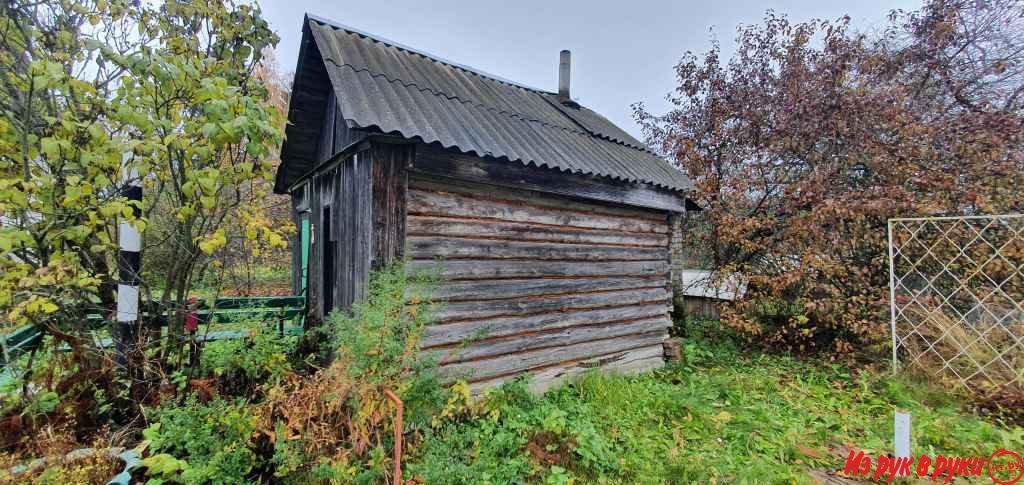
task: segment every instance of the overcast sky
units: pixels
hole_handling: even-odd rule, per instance
[[[726,58],[733,52],[736,25],[758,23],[769,8],[798,21],[814,18],[833,19],[848,13],[859,30],[875,30],[885,25],[887,13],[893,8],[914,9],[920,6],[920,0],[713,0],[642,0],[602,2],[592,0],[444,1],[404,0],[362,1],[261,0],[264,15],[281,38],[278,48],[280,66],[287,72],[294,72],[305,11],[537,89],[557,90],[558,53],[562,48],[573,51],[571,95],[580,103],[600,113],[637,137],[640,131],[632,119],[631,103],[642,101],[655,112],[664,112],[669,106],[664,97],[675,85],[673,67],[686,50],[702,53],[708,49],[713,34],[721,43]]]

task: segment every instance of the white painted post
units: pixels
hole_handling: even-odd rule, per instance
[[[911,433],[911,414],[907,412],[896,410],[894,420],[894,454],[896,458],[909,458],[911,455],[910,447]]]
[[[139,318],[139,277],[141,262],[141,236],[137,228],[127,221],[121,221],[118,226],[118,239],[119,249],[117,262],[119,275],[117,295],[116,330],[118,361],[123,367],[128,367],[130,360],[128,356],[138,337],[136,330]],[[126,186],[121,193],[130,201],[142,202],[142,184],[137,172],[133,169],[127,169],[127,162],[132,154],[125,154]],[[141,207],[133,205],[132,209],[136,219],[141,215]]]
[[[898,341],[896,325],[895,279],[893,239],[893,220],[887,220],[888,232],[888,252],[890,279],[889,283],[890,289],[890,307],[892,350],[892,370],[894,374],[898,371],[898,364],[897,353]]]

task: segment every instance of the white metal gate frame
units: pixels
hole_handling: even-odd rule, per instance
[[[925,369],[937,374],[953,375],[965,387],[977,377],[995,381],[999,384],[1024,384],[1024,370],[1017,359],[1024,355],[1024,338],[1019,331],[1024,325],[1024,305],[1019,294],[1013,298],[1003,286],[1018,277],[1017,285],[1024,281],[1024,257],[1014,254],[1009,257],[1003,252],[1013,243],[1024,244],[1024,214],[947,217],[895,218],[888,221],[888,252],[890,275],[890,305],[893,370],[899,370],[901,350],[910,356],[909,366],[916,364],[927,354],[940,358],[942,367],[938,369]],[[963,343],[947,337],[954,328],[949,325],[936,339],[921,331],[933,315],[942,312],[943,318],[948,317],[948,309],[956,316],[955,325],[974,340]],[[1011,270],[1009,276],[997,282],[984,269],[1001,257]],[[965,279],[950,270],[951,264],[962,257],[973,264],[975,268]],[[966,312],[962,312],[949,301],[962,291],[976,302]],[[978,362],[968,350],[976,345],[986,345],[995,357],[985,362]],[[998,295],[1002,304],[1012,303],[1013,309],[998,317],[985,302]],[[985,371],[994,365],[1000,365],[1014,373],[1010,382],[1006,382],[1006,372],[996,379]],[[947,294],[935,284],[944,273],[953,278],[956,287]],[[1005,242],[990,242],[985,233],[994,228],[1002,230],[1009,236]],[[942,268],[934,274],[921,273],[922,267],[929,257]],[[988,328],[982,328],[967,317],[972,314],[994,319]],[[907,342],[912,338],[918,338],[928,346],[914,355]],[[990,342],[990,335],[997,329],[1004,331],[1002,348]],[[966,252],[972,248],[979,248],[989,254],[981,263]],[[968,284],[976,278],[991,290],[980,295]],[[928,316],[924,321],[913,321],[913,312],[907,312],[914,304]],[[951,244],[953,250],[948,254],[935,254],[936,248],[945,243]],[[941,342],[957,352],[952,355],[944,355],[936,346]],[[963,362],[963,356],[975,369],[958,368],[953,362]],[[917,278],[918,287],[909,287],[907,280]],[[933,240],[923,241],[922,231],[928,232]],[[915,248],[923,253],[911,254],[912,243],[917,243]],[[971,235],[967,241],[956,238],[962,234]],[[968,231],[952,235],[958,228]]]

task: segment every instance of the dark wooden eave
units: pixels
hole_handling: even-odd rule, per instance
[[[279,193],[286,193],[295,180],[307,175],[318,162],[318,149],[325,113],[324,108],[328,101],[332,89],[319,49],[314,41],[310,32],[308,19],[304,19],[302,36],[288,112],[288,124],[285,131],[286,137],[281,149],[281,162],[275,177],[274,192]]]
[[[478,157],[433,145],[419,144],[411,172],[529,190],[585,199],[676,212],[690,210],[697,205],[686,199],[683,193],[644,183],[635,183],[613,180],[606,177],[581,174],[569,174],[551,169],[523,165],[489,157]]]

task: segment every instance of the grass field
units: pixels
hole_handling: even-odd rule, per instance
[[[689,344],[684,363],[638,377],[611,377],[595,374],[539,398],[529,396],[521,388],[500,388],[476,417],[448,422],[428,432],[408,469],[427,483],[509,482],[574,483],[812,483],[809,470],[840,471],[850,448],[859,448],[872,455],[891,452],[893,410],[900,407],[913,414],[913,455],[987,455],[1002,446],[1015,451],[1024,448],[1024,429],[984,420],[959,407],[963,401],[921,383],[889,377],[887,369],[854,373],[839,365],[823,365],[787,357],[742,352],[726,345],[713,346]]]

